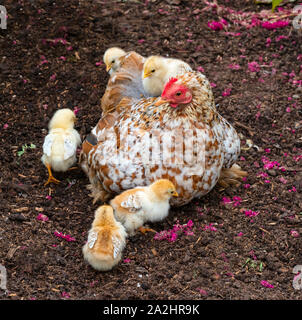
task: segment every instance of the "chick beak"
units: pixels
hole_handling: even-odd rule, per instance
[[[175,197],[178,197],[178,194],[175,190],[173,194],[171,194]]]
[[[112,67],[112,64],[108,64],[110,65],[106,65],[106,69],[107,73]]]
[[[152,75],[151,74],[150,72],[148,73],[145,72],[143,76],[144,79]]]
[[[160,98],[160,99],[153,104],[153,105],[157,107],[161,105],[162,104],[170,102],[166,100],[161,97]]]

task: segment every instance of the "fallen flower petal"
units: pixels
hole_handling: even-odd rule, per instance
[[[296,238],[300,236],[299,235],[298,231],[295,230],[291,230],[290,232],[291,236],[292,236]]]
[[[240,65],[238,64],[230,64],[228,67],[233,70],[239,70],[240,69]]]
[[[253,62],[248,63],[248,68],[250,72],[259,72],[260,70],[260,65],[255,61],[251,61]]]
[[[267,288],[274,288],[274,285],[270,284],[268,281],[264,280],[262,280],[261,283],[261,285]]]
[[[77,113],[81,110],[77,107],[74,107],[74,111],[73,109],[75,115],[77,115]]]
[[[227,197],[223,197],[222,202],[225,204],[231,203],[233,201],[231,199]]]
[[[216,232],[217,230],[218,229],[213,226],[213,223],[209,223],[211,224],[205,226],[203,230],[208,230]]]
[[[55,230],[54,235],[60,238],[64,239],[69,242],[74,241],[76,241],[75,238],[74,238],[69,235],[64,235],[63,233],[56,231]]]
[[[44,221],[45,222],[49,220],[49,218],[45,215],[41,213],[35,218],[38,220]]]
[[[269,30],[273,30],[278,28],[282,28],[287,26],[289,25],[289,21],[282,20],[278,20],[280,21],[272,22],[272,23],[268,21],[263,22],[261,25],[261,27]]]
[[[200,292],[199,293],[205,296],[207,295],[207,292],[203,289],[198,288],[196,289]]]
[[[293,186],[292,189],[288,190],[290,192],[296,192],[298,190],[294,187],[296,186]]]
[[[231,88],[227,88],[223,91],[222,96],[229,96],[231,93],[232,88],[231,90]]]
[[[255,211],[249,210],[245,210],[244,212],[245,216],[252,217],[256,216],[260,213]]]
[[[212,29],[213,30],[217,31],[218,30],[222,30],[223,28],[223,24],[219,22],[215,21],[212,21],[208,22],[208,27]]]
[[[62,292],[61,296],[62,294],[62,297],[66,298],[70,298],[70,297],[69,293],[65,292]]]

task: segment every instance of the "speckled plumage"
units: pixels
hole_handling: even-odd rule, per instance
[[[174,108],[167,103],[163,103],[158,106],[153,105],[160,98],[143,98],[137,101],[127,98],[122,100],[115,111],[102,117],[91,133],[97,137],[97,144],[93,146],[83,143],[83,148],[80,158],[80,164],[88,176],[91,184],[90,189],[95,200],[99,199],[103,201],[115,194],[134,187],[148,185],[158,179],[168,179],[175,184],[179,197],[171,200],[171,205],[177,206],[186,204],[195,197],[201,197],[210,191],[216,184],[220,176],[222,168],[230,168],[235,162],[240,152],[240,140],[235,130],[216,110],[212,91],[209,82],[203,74],[196,72],[189,72],[177,78],[185,85],[191,89],[193,98],[191,103]],[[159,143],[150,144],[150,141],[159,141]]]
[[[147,97],[143,87],[141,76],[145,59],[144,57],[133,51],[132,51],[119,58],[119,69],[111,75],[107,85],[106,90],[101,100],[101,107],[104,113],[111,112],[125,96],[137,99],[140,99],[143,95],[143,97]]]

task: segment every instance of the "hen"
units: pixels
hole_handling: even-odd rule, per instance
[[[136,101],[129,99],[123,99],[119,104],[116,111],[101,118],[96,126],[92,131],[89,141],[84,141],[80,158],[80,165],[89,177],[91,194],[95,201],[100,200],[104,201],[116,193],[139,186],[145,186],[159,179],[167,179],[175,184],[179,197],[171,199],[171,205],[179,206],[187,203],[194,198],[202,196],[209,192],[215,185],[220,177],[223,168],[224,179],[230,177],[236,180],[246,173],[242,171],[234,172],[232,166],[236,161],[240,152],[240,140],[235,130],[216,110],[212,91],[209,82],[204,75],[198,72],[189,72],[167,82],[161,98],[149,98]]]
[[[139,99],[143,97],[147,97],[146,93],[143,87],[141,76],[145,59],[144,57],[133,51],[132,51],[118,58],[118,63],[119,67],[111,76],[109,80],[107,85],[106,90],[101,100],[101,106],[103,113],[107,113],[113,111],[119,103],[124,97],[128,97],[136,99]]]

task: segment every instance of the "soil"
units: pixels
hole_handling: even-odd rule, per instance
[[[240,24],[236,25],[220,11],[206,6],[206,2],[198,0],[142,1],[12,1],[4,1],[8,14],[8,30],[1,30],[0,69],[0,166],[0,263],[8,270],[7,291],[0,290],[0,299],[259,299],[302,299],[302,291],[293,288],[293,267],[302,264],[302,245],[301,96],[302,55],[301,30],[294,29],[291,23],[286,27],[269,30],[260,25],[248,28]],[[238,164],[248,172],[248,178],[239,186],[222,190],[216,187],[206,196],[180,208],[172,209],[167,219],[161,223],[149,224],[157,231],[170,230],[176,224],[185,225],[192,219],[191,234],[179,231],[177,241],[155,240],[154,233],[138,234],[128,239],[123,259],[119,265],[109,272],[97,272],[84,262],[81,249],[86,240],[97,205],[93,205],[87,189],[88,179],[80,169],[54,175],[63,183],[44,187],[48,172],[40,160],[48,123],[55,110],[65,107],[78,110],[76,128],[84,139],[101,116],[100,101],[106,87],[108,76],[101,61],[104,51],[110,46],[119,46],[129,51],[134,50],[143,55],[159,54],[180,58],[203,71],[213,85],[214,96],[220,113],[233,124],[240,135],[243,149]],[[219,0],[219,4],[237,11],[258,13],[270,9],[270,5],[255,5],[253,1],[235,1]],[[207,22],[224,18],[228,21],[228,30],[211,30]],[[55,230],[72,236],[76,241],[67,241],[54,235]],[[40,212],[50,219],[43,221],[36,219]],[[292,8],[294,4],[288,4],[285,8]]]

